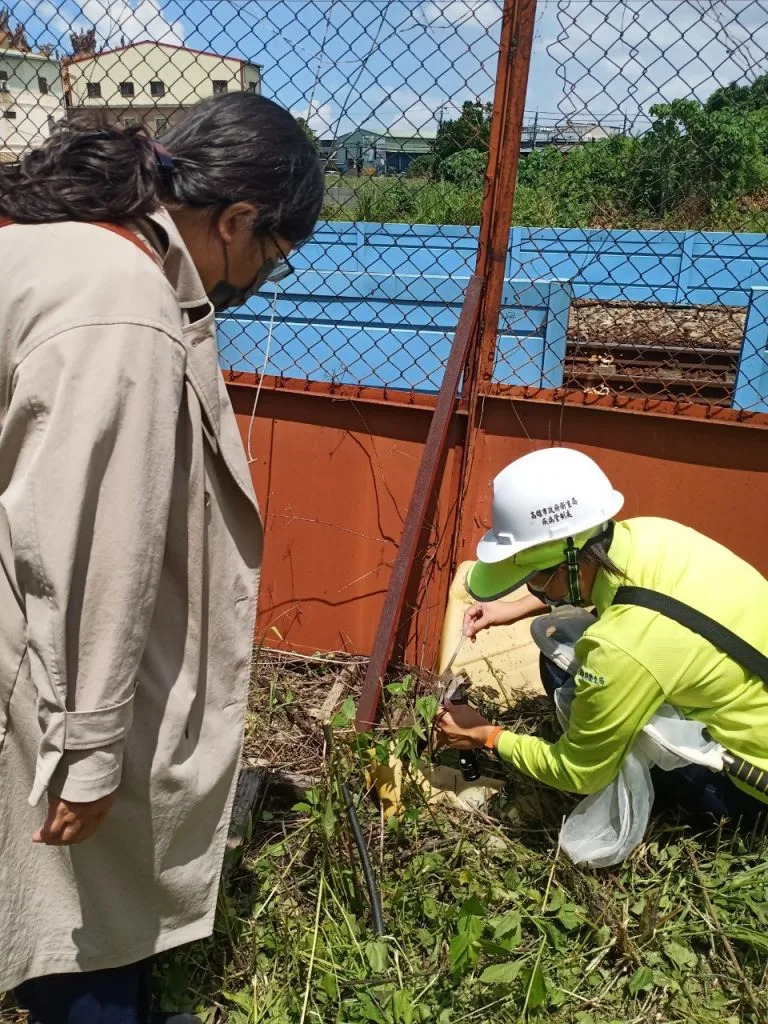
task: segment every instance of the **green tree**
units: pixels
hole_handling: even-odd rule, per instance
[[[486,170],[488,156],[486,152],[476,149],[467,149],[453,154],[442,161],[440,165],[440,175],[444,180],[463,187],[482,187]]]
[[[300,117],[296,117],[297,122],[307,137],[312,143],[317,151],[320,151],[319,139],[316,133],[310,127],[306,118]]]
[[[705,102],[705,109],[711,112],[724,109],[739,107],[753,110],[768,106],[768,74],[764,74],[755,80],[750,85],[740,86],[735,83],[716,89]]]
[[[645,209],[656,216],[663,216],[683,202],[692,198],[704,201],[707,205],[756,192],[768,185],[768,108],[721,106],[710,111],[696,100],[679,99],[668,104],[654,105],[650,111],[655,120],[646,135],[639,141],[632,173],[632,202],[635,208]]]
[[[417,157],[409,164],[405,174],[406,178],[431,178],[434,176],[436,160],[433,154],[424,154]]]
[[[438,130],[433,146],[433,152],[439,163],[456,153],[472,150],[487,153],[489,147],[492,104],[468,101],[463,104],[461,114],[457,119],[444,121]]]

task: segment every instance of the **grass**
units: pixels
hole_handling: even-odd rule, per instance
[[[387,935],[379,939],[372,934],[363,882],[337,791],[342,774],[358,795],[367,792],[364,766],[372,738],[357,742],[349,727],[349,701],[335,719],[337,751],[333,766],[317,759],[313,768],[322,780],[294,810],[266,810],[240,848],[228,855],[214,937],[162,957],[157,973],[164,1008],[197,1012],[209,1024],[303,1024],[310,1021],[331,1024],[498,1024],[545,1020],[550,1024],[677,1022],[684,1024],[756,1024],[768,1019],[764,985],[768,947],[768,861],[764,834],[728,834],[721,830],[695,837],[673,820],[656,820],[642,846],[618,869],[595,871],[574,867],[557,850],[558,823],[573,801],[513,775],[490,813],[469,815],[425,803],[415,784],[409,787],[403,817],[384,821],[371,799],[360,798],[359,810],[381,889]],[[272,732],[306,700],[311,670],[271,664],[262,674],[249,719],[254,745],[268,710]],[[407,754],[425,731],[431,699],[410,680],[391,686],[389,716],[395,740]],[[535,700],[512,710],[519,727],[552,730],[552,723]],[[316,691],[324,691],[338,665],[315,666]],[[415,716],[402,713],[417,700],[421,711]],[[0,1021],[15,1020],[8,1010]]]
[[[371,935],[362,885],[336,805],[326,788],[313,793],[308,809],[260,826],[240,855],[222,899],[215,939],[166,958],[161,974],[167,1007],[195,1009],[206,1019],[242,1024],[254,1022],[439,1022],[547,1020],[553,1024],[662,1021],[723,1023],[765,1020],[765,999],[760,991],[765,963],[768,868],[762,839],[716,835],[696,840],[670,824],[657,826],[646,844],[619,870],[599,873],[578,869],[557,855],[557,820],[519,826],[413,806],[397,825],[383,825],[370,811],[366,824],[381,883],[388,935],[382,940]]]
[[[748,196],[710,206],[703,201],[689,199],[681,203],[661,221],[615,207],[601,205],[594,199],[576,200],[551,189],[521,185],[517,186],[512,224],[532,227],[560,227],[620,229],[729,231],[765,233],[768,229],[768,195]],[[445,224],[470,226],[479,224],[482,205],[482,186],[461,186],[441,181],[387,177],[328,176],[326,187],[348,189],[352,196],[343,202],[336,202],[329,195],[322,213],[323,219],[352,222]]]

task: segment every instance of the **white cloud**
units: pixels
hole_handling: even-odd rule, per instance
[[[557,75],[563,91],[557,106],[564,113],[627,113],[630,117],[647,112],[650,105],[684,96],[704,99],[718,86],[742,78],[746,71],[755,74],[759,63],[754,50],[754,32],[768,29],[766,9],[750,2],[696,0],[671,6],[633,5],[617,2],[613,4],[558,3],[556,19],[551,16],[537,59]],[[533,73],[534,84],[544,76]]]
[[[111,47],[146,39],[179,45],[183,45],[185,38],[184,28],[181,22],[171,22],[164,15],[159,0],[83,0],[78,26],[82,28],[95,27],[100,45]]]
[[[433,98],[420,95],[410,88],[401,88],[390,95],[385,94],[378,103],[372,104],[370,113],[365,122],[367,127],[389,132],[395,135],[409,135],[420,134],[433,137],[437,130],[441,107],[445,118],[455,117],[454,106],[446,104],[445,98]]]
[[[310,113],[308,106],[290,109],[293,116],[307,120],[309,128],[321,138],[333,134],[335,127],[335,119],[332,106],[329,102],[318,105],[313,103]]]
[[[451,0],[444,2],[437,0],[430,0],[421,9],[421,15],[425,24],[433,26],[443,25],[458,26],[476,26],[487,30],[497,25],[501,19],[501,0]]]

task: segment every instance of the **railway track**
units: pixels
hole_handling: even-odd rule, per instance
[[[738,348],[697,346],[681,344],[654,344],[643,342],[605,342],[579,339],[568,341],[565,363],[565,378],[567,386],[607,393],[675,399],[703,399],[709,402],[728,404],[732,396],[738,360]]]

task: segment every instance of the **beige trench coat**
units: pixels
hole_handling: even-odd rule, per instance
[[[141,229],[164,254],[162,268],[130,241],[98,226],[73,223],[0,227],[0,794],[0,991],[31,977],[120,966],[211,933],[238,761],[249,676],[262,530],[244,451],[218,365],[214,317],[195,269],[171,218],[162,211]],[[117,801],[96,834],[82,845],[61,849],[31,843],[46,814],[48,791],[78,802],[97,798],[117,788]]]

